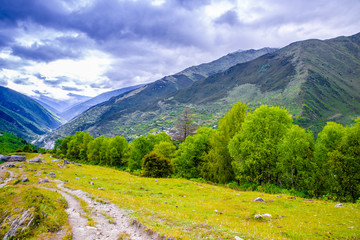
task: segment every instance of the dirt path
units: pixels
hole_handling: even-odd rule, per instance
[[[50,190],[57,191],[62,194],[68,203],[69,208],[66,210],[69,215],[69,222],[72,228],[72,240],[82,240],[87,239],[91,240],[100,239],[108,240],[113,239],[131,239],[138,240],[142,239],[146,240],[157,239],[161,239],[159,235],[146,230],[137,224],[132,224],[131,219],[127,216],[128,212],[119,208],[115,205],[111,203],[102,204],[98,202],[89,196],[89,194],[83,191],[70,189],[63,186],[63,182],[59,180],[54,180],[58,183],[57,186],[60,190],[46,188]],[[93,227],[87,226],[88,222],[82,215],[84,215],[83,209],[81,208],[79,200],[74,197],[75,196],[85,201],[92,210],[91,213],[91,217],[97,224]]]

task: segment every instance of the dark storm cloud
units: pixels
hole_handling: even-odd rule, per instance
[[[30,85],[33,83],[31,82],[30,82],[28,78],[17,78],[19,79],[15,79],[13,82],[20,85]]]
[[[67,91],[81,91],[83,90],[78,88],[66,86],[62,86],[61,89]]]
[[[13,55],[26,59],[35,61],[40,62],[49,62],[60,59],[76,59],[80,57],[81,53],[74,49],[62,46],[56,42],[50,42],[45,45],[40,45],[37,43],[32,44],[30,47],[16,46],[12,46]]]
[[[223,14],[218,18],[215,21],[215,23],[220,24],[229,24],[227,25],[233,26],[239,24],[240,22],[238,18],[237,12],[234,10],[229,10]]]

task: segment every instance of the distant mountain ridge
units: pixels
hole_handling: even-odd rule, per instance
[[[8,88],[0,86],[0,130],[14,134],[27,140],[33,140],[46,133],[51,130],[56,128],[62,124],[61,120],[57,116],[50,112],[34,100],[22,94]]]
[[[110,120],[112,113],[124,114],[124,117],[129,112],[131,112],[148,105],[150,103],[162,98],[167,95],[189,86],[194,82],[206,78],[212,74],[222,72],[235,64],[249,61],[268,53],[276,51],[274,48],[262,48],[264,49],[254,50],[239,51],[229,54],[209,63],[205,63],[197,66],[190,67],[176,74],[164,77],[161,79],[124,94],[112,98],[108,101],[97,105],[88,110],[60,128],[49,138],[56,138],[61,137],[83,130],[93,129],[95,125],[103,121]],[[128,130],[124,129],[116,129],[117,134],[123,134]],[[99,131],[97,134],[101,134]]]
[[[132,86],[119,89],[103,93],[86,101],[80,103],[70,108],[63,112],[59,113],[59,115],[63,118],[68,121],[80,114],[91,107],[108,100],[111,98],[130,91],[138,88],[144,85],[145,84],[139,84],[141,85]]]

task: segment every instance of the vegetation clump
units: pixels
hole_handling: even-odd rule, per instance
[[[143,161],[143,176],[147,177],[160,178],[164,178],[169,177],[173,173],[173,169],[170,160],[154,152],[152,152],[144,156]]]

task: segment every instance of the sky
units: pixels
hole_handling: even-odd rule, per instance
[[[103,92],[144,83],[148,83],[178,72],[190,66],[211,61],[236,50],[257,49],[264,47],[283,47],[293,42],[312,38],[319,39],[327,39],[339,36],[349,36],[360,32],[360,0],[180,0],[0,0],[0,85],[10,88],[30,96],[46,96],[59,99],[68,99],[72,96],[81,95],[93,97]]]

